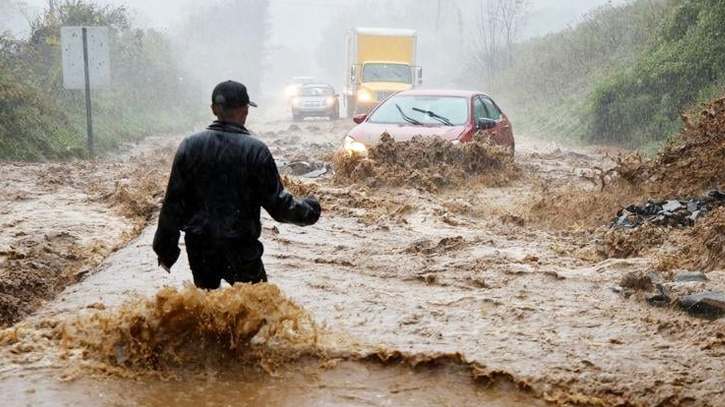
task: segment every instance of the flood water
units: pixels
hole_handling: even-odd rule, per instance
[[[315,361],[288,366],[280,378],[256,370],[228,367],[223,371],[213,370],[209,371],[181,373],[174,379],[161,379],[154,377],[143,377],[135,380],[113,378],[81,379],[68,383],[62,383],[54,379],[52,370],[31,378],[5,378],[3,386],[6,406],[74,406],[83,405],[104,406],[193,407],[202,405],[211,407],[240,406],[302,406],[306,407],[329,406],[466,406],[511,407],[540,406],[546,405],[507,388],[489,389],[481,387],[462,369],[451,366],[413,371],[405,367],[356,362],[342,362],[334,368],[321,369]]]
[[[565,405],[671,405],[688,400],[710,400],[712,406],[724,404],[725,354],[722,339],[723,323],[698,320],[616,294],[610,286],[621,274],[646,267],[647,259],[604,260],[597,256],[597,242],[582,239],[583,234],[553,231],[516,221],[517,208],[532,198],[541,179],[556,186],[577,181],[576,168],[599,165],[601,158],[594,153],[546,154],[548,143],[522,138],[517,141],[518,157],[526,176],[504,187],[465,185],[436,193],[418,188],[376,188],[335,184],[330,178],[300,179],[296,188],[310,188],[321,197],[325,212],[319,224],[306,229],[276,224],[265,214],[263,240],[270,285],[251,288],[226,287],[213,294],[185,288],[191,277],[184,255],[169,275],[158,267],[151,246],[155,222],[130,244],[111,254],[97,269],[26,320],[0,335],[0,391],[7,406],[328,406],[545,406],[548,401]],[[329,163],[348,123],[304,122],[296,129],[277,117],[252,125],[278,159]],[[725,281],[723,273],[714,273],[713,282]]]

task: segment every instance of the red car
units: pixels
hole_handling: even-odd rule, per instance
[[[365,153],[368,148],[377,144],[385,131],[397,141],[407,141],[416,136],[437,136],[452,142],[470,142],[477,131],[492,129],[493,141],[498,144],[509,147],[513,153],[515,146],[511,124],[507,117],[489,96],[481,92],[445,90],[416,90],[400,91],[385,100],[369,114],[355,115],[352,120],[359,124],[346,135],[343,147],[349,152]]]

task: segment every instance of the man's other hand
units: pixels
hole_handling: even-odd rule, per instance
[[[170,273],[170,270],[171,266],[167,264],[159,257],[158,260],[158,265],[162,268],[168,273]]]
[[[170,273],[170,270],[173,265],[177,261],[180,254],[180,250],[177,245],[167,253],[161,253],[158,257],[158,265],[168,272]]]

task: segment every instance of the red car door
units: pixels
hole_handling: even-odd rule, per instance
[[[512,146],[514,142],[511,124],[507,117],[489,97],[483,96],[481,99],[486,108],[488,115],[487,117],[497,122],[495,129],[496,135],[493,139],[499,144],[507,146]]]
[[[472,141],[474,134],[478,133],[477,123],[480,118],[488,118],[488,113],[481,97],[482,96],[474,96],[472,99],[472,113],[469,130],[460,141],[467,142]]]

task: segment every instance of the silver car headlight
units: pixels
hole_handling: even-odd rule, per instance
[[[351,154],[363,154],[367,153],[367,147],[362,143],[356,140],[349,136],[346,136],[344,140],[344,144],[343,146],[346,151]]]
[[[298,90],[297,86],[293,85],[290,85],[285,88],[285,93],[287,97],[292,97],[297,95]]]

